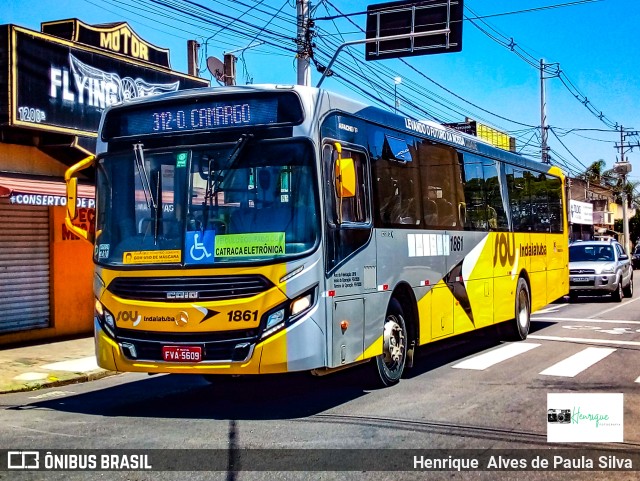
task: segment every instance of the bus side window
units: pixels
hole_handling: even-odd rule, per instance
[[[355,192],[353,196],[349,197],[338,197],[335,176],[333,189],[334,195],[334,206],[333,219],[337,221],[340,219],[342,223],[363,223],[368,221],[368,214],[366,204],[366,180],[363,154],[345,149],[342,149],[342,158],[349,158],[353,159],[355,170]],[[335,165],[338,158],[337,152],[334,148],[333,155],[333,171],[335,171]]]
[[[425,228],[445,228],[451,230],[459,230],[463,228],[462,222],[466,216],[462,178],[461,165],[457,151],[450,147],[436,144],[430,141],[424,140],[416,143],[415,155],[420,166],[420,177],[422,196],[422,217]]]

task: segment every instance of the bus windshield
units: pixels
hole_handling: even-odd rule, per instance
[[[107,155],[100,158],[97,165],[97,216],[95,258],[98,263],[107,265],[140,264],[208,265],[255,262],[297,255],[312,249],[319,239],[318,190],[312,145],[304,141],[253,141],[243,137],[238,142],[185,148],[153,149],[145,150],[144,145],[135,144],[130,152]]]

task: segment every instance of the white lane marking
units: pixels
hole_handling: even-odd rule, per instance
[[[640,325],[640,321],[622,320],[623,319],[617,320],[614,319],[610,320],[589,318],[585,319],[570,318],[554,317],[532,317],[531,320],[534,321],[546,320],[551,321],[566,322],[564,321],[573,322],[601,323],[618,324],[629,324]]]
[[[636,383],[640,383],[640,377],[638,377],[635,381]]]
[[[616,351],[614,348],[603,348],[589,347],[553,365],[538,374],[542,375],[564,377],[574,377],[578,374],[587,369]]]
[[[484,370],[496,364],[540,346],[540,344],[530,343],[512,343],[493,350],[489,352],[472,357],[452,366],[451,368],[477,370]]]
[[[60,371],[81,372],[85,372],[99,369],[94,355],[89,357],[73,360],[57,362],[41,366],[40,367],[44,369]]]
[[[577,343],[596,344],[607,344],[627,346],[640,346],[640,342],[636,341],[609,340],[605,339],[578,338],[555,336],[529,335],[526,339],[545,340],[567,342]]]
[[[640,296],[626,302],[621,303],[613,307],[597,313],[593,315],[588,317],[589,318],[594,318],[596,317],[612,311],[621,307],[627,306],[630,303],[636,302],[636,301],[640,300]]]
[[[539,310],[534,313],[536,314],[548,313],[557,312],[560,308],[565,307],[570,304],[564,303],[566,304],[560,304],[551,306],[551,307]]]

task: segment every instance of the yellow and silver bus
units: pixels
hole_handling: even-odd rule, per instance
[[[383,386],[398,382],[418,346],[496,324],[509,341],[527,338],[531,312],[568,293],[568,242],[563,175],[557,167],[538,163],[434,123],[414,120],[316,88],[272,85],[197,89],[142,99],[106,109],[100,125],[96,158],[86,159],[68,170],[68,227],[94,243],[95,336],[98,364],[105,369],[122,371],[235,375],[309,371],[322,374],[367,361]],[[76,171],[94,165],[96,169],[96,233],[73,226]]]

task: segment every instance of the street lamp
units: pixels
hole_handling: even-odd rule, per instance
[[[394,80],[394,99],[395,113],[397,114],[398,109],[399,105],[399,102],[397,98],[397,86],[402,82],[402,78],[400,77],[395,77]]]

